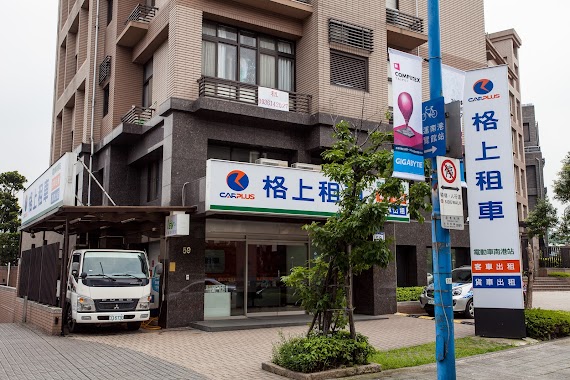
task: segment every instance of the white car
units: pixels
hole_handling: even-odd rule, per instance
[[[452,288],[453,310],[455,312],[461,312],[468,318],[474,318],[473,292],[471,266],[463,266],[452,270]],[[430,283],[424,290],[420,296],[420,303],[428,315],[434,316],[434,284]]]

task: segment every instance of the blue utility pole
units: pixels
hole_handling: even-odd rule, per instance
[[[442,228],[441,222],[437,173],[438,169],[436,158],[431,158],[431,165],[432,203],[433,207],[432,220],[432,248],[434,276],[434,290],[436,333],[436,356],[438,380],[456,380],[455,355],[453,311],[452,302],[450,234],[448,229]],[[442,83],[439,8],[439,0],[428,0],[428,45],[429,63],[430,95],[431,99],[443,96]]]

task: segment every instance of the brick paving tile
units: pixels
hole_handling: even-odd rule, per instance
[[[261,370],[261,363],[270,360],[273,345],[279,342],[281,333],[285,337],[305,334],[307,327],[302,326],[218,332],[209,333],[192,329],[174,329],[146,332],[114,334],[102,333],[75,334],[72,339],[100,343],[111,346],[131,349],[179,365],[216,380],[283,379]],[[380,350],[411,346],[435,341],[435,330],[434,321],[400,316],[391,316],[387,319],[356,322],[357,331],[369,337],[370,343]],[[454,324],[455,337],[474,336],[474,326],[468,325]]]

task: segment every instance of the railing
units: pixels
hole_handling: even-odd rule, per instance
[[[420,18],[400,12],[400,11],[388,8],[386,10],[386,22],[390,24],[410,30],[416,32],[423,33],[423,20]]]
[[[256,105],[258,104],[258,86],[217,78],[203,76],[198,80],[199,86],[199,96],[216,98]],[[311,113],[311,95],[289,92],[289,112],[307,113]]]
[[[154,109],[150,108],[146,108],[133,106],[121,119],[121,123],[129,124],[144,125],[146,121],[151,120]]]
[[[101,63],[99,67],[99,84],[103,83],[108,76],[110,75],[111,69],[111,56],[106,56],[104,60]]]
[[[293,0],[295,1],[307,4],[311,4],[311,0]]]
[[[125,23],[126,25],[130,21],[146,22],[147,23],[153,19],[157,12],[158,8],[146,5],[138,4],[128,17]]]
[[[525,146],[524,149],[525,153],[541,152],[541,150],[540,146]]]
[[[561,252],[560,247],[547,247],[542,251],[540,252],[539,267],[544,268],[562,268],[563,260]]]

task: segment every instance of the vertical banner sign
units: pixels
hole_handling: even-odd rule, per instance
[[[392,73],[392,86],[394,110],[393,114],[394,136],[394,177],[418,181],[425,181],[424,170],[422,122],[422,87],[421,83],[422,65],[422,58],[389,48],[389,56]]]
[[[520,262],[521,258],[516,201],[509,105],[508,76],[507,65],[466,72],[464,111],[466,161],[471,253],[475,305],[477,309],[482,308],[493,309],[493,318],[489,318],[485,323],[496,323],[501,317],[496,309],[519,309],[523,309],[523,295]],[[488,315],[483,309],[481,317]],[[517,325],[513,317],[512,324]],[[504,318],[508,318],[505,311]]]
[[[464,97],[465,76],[465,72],[449,66],[442,64],[442,87],[445,104],[448,104],[454,101],[463,101]]]

